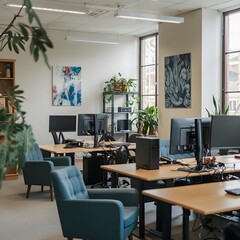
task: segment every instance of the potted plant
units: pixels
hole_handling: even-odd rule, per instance
[[[121,84],[122,86],[121,80],[120,82],[121,76],[121,75],[119,72],[118,75],[114,75],[110,80],[105,82],[107,84],[104,88],[104,92],[110,92],[117,91],[121,91],[122,89]]]
[[[122,77],[120,78],[120,82],[122,85],[122,90],[123,92],[127,92],[136,91],[137,83],[136,84],[137,79],[130,78],[128,79]]]
[[[131,123],[135,123],[138,130],[138,133],[143,134],[145,137],[148,133],[148,135],[156,135],[158,128],[158,118],[157,107],[153,106],[148,106],[144,109],[140,109],[137,113],[137,116],[133,119],[132,119]]]
[[[114,91],[119,92],[124,91],[122,92],[135,91],[137,86],[136,80],[137,82],[137,79],[130,78],[128,79],[123,77],[121,73],[117,73],[119,74],[113,76],[110,80],[105,82],[107,84],[104,88],[104,92],[112,92]]]

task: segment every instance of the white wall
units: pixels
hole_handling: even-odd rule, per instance
[[[79,113],[98,113],[102,112],[102,91],[106,81],[119,72],[124,76],[138,78],[138,42],[136,37],[125,37],[120,39],[120,44],[114,45],[64,41],[66,33],[58,31],[51,31],[50,36],[55,48],[47,53],[49,60],[51,66],[56,65],[67,65],[74,66],[78,65],[82,67],[82,105],[69,107],[53,106],[51,100],[52,74],[52,70],[47,68],[42,58],[39,62],[35,63],[28,51],[26,53],[22,52],[18,55],[9,51],[5,48],[1,54],[0,58],[10,58],[16,59],[16,84],[21,86],[19,87],[25,91],[24,95],[27,100],[23,103],[23,108],[27,113],[27,122],[32,125],[36,140],[40,144],[48,144],[53,143],[52,137],[48,130],[48,123],[49,115],[54,114],[71,114],[75,115]],[[76,134],[68,133],[65,137],[77,137]]]

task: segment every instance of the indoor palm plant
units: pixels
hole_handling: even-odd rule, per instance
[[[14,110],[13,114],[9,114],[7,108],[0,109],[0,129],[1,133],[0,148],[0,187],[4,176],[5,170],[13,166],[18,166],[18,170],[20,171],[24,165],[24,160],[31,147],[34,142],[34,138],[31,126],[27,124],[25,116],[27,115],[21,108],[21,104],[24,99],[22,90],[19,90],[19,86],[12,87],[14,88],[5,89],[8,98],[8,104],[10,104]],[[36,62],[39,58],[39,53],[41,53],[47,65],[49,66],[46,52],[48,48],[53,48],[53,45],[34,10],[32,8],[31,0],[24,0],[23,5],[6,28],[0,35],[0,52],[6,47],[18,54],[20,50],[25,50],[25,44],[30,40],[30,53]],[[19,23],[15,26],[15,20],[22,17],[20,14],[24,6],[27,15],[29,24]]]

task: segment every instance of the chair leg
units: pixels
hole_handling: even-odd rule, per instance
[[[43,184],[41,187],[41,192],[43,192],[44,188]]]
[[[54,187],[50,186],[50,196],[52,202],[53,200],[53,188]]]
[[[129,240],[133,240],[133,235],[131,233],[128,237]]]
[[[27,190],[26,198],[28,199],[29,197],[30,192],[31,188],[31,185],[28,185]]]

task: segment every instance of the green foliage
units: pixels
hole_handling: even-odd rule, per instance
[[[31,126],[26,123],[25,112],[21,110],[21,105],[24,99],[22,90],[19,90],[19,85],[5,90],[8,97],[8,105],[12,106],[14,110],[13,114],[8,114],[8,109],[6,108],[0,110],[0,128],[2,136],[0,140],[0,188],[4,176],[5,168],[13,167],[17,166],[19,171],[21,171],[24,165],[24,159],[31,149],[32,145],[35,141]],[[25,51],[25,44],[29,41],[30,54],[31,54],[36,62],[39,60],[39,56],[41,53],[48,67],[50,67],[46,53],[49,48],[53,48],[53,45],[34,10],[32,8],[31,0],[24,0],[23,5],[6,28],[0,35],[0,52],[7,46],[10,51],[15,51],[18,55],[21,50]],[[15,26],[14,24],[17,19],[22,17],[20,14],[25,5],[29,24],[19,23]]]
[[[137,116],[133,119],[132,119],[131,123],[136,123],[136,127],[139,129],[142,129],[142,133],[144,136],[148,134],[152,134],[152,133],[157,131],[158,129],[158,116],[157,107],[153,106],[148,106],[144,109],[140,109],[137,114]]]
[[[6,28],[0,35],[0,51],[2,51],[7,45],[10,51],[15,51],[18,55],[21,50],[25,51],[25,44],[30,40],[29,50],[30,48],[30,53],[33,57],[36,62],[39,60],[39,54],[43,54],[42,55],[46,64],[50,67],[48,61],[47,57],[46,52],[48,48],[53,48],[53,45],[47,34],[46,30],[43,27],[39,18],[35,12],[32,8],[31,0],[24,0],[22,8],[18,12],[13,18],[12,20]],[[16,26],[14,26],[14,23],[17,19],[22,17],[20,14],[24,6],[26,7],[25,10],[28,17],[29,24],[20,23]]]
[[[214,108],[214,112],[213,110],[211,114],[209,110],[205,108],[208,114],[208,117],[211,117],[213,115],[227,115],[229,110],[229,105],[227,108],[223,109],[222,109],[220,104],[217,104],[215,97],[213,95],[212,100]]]
[[[4,176],[4,167],[11,167],[18,166],[18,170],[21,171],[24,165],[24,160],[29,151],[30,151],[31,147],[35,140],[33,134],[31,126],[26,123],[26,119],[25,117],[26,113],[21,109],[21,105],[24,99],[22,90],[19,90],[19,86],[15,86],[6,90],[8,98],[8,105],[12,106],[14,110],[14,114],[8,114],[8,109],[4,108],[0,110],[0,126],[1,132],[4,137],[0,143],[0,154],[1,158],[0,163],[0,184]]]
[[[123,77],[121,73],[117,73],[119,74],[113,76],[110,80],[105,82],[107,84],[104,88],[103,91],[106,92],[113,92],[114,90],[114,84],[118,84],[117,83],[125,86],[125,91],[136,91],[137,83],[136,84],[137,79],[130,78],[128,79]]]

